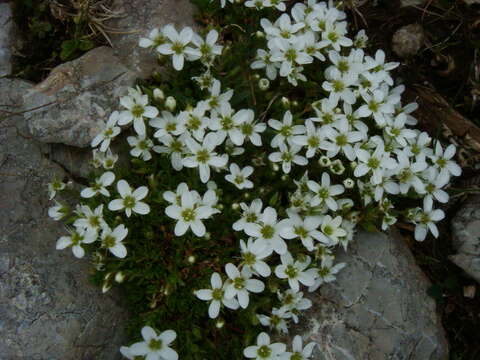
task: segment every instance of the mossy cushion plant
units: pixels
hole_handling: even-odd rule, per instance
[[[336,263],[333,251],[339,245],[347,249],[358,225],[369,230],[386,229],[400,218],[415,224],[415,238],[422,242],[429,232],[438,237],[436,223],[445,215],[432,204],[449,201],[445,189],[451,176],[458,176],[461,170],[453,160],[455,146],[444,147],[413,127],[417,121],[410,114],[417,104],[401,105],[402,86],[395,86],[390,73],[398,64],[385,61],[385,54],[380,49],[371,56],[364,51],[367,41],[364,31],[349,37],[345,13],[333,3],[310,1],[306,4],[266,0],[232,4],[198,1],[201,17],[208,26],[198,34],[190,28],[179,29],[170,24],[139,39],[139,46],[151,49],[176,74],[165,81],[156,76],[132,89],[120,100],[119,110],[112,113],[104,130],[93,140],[95,173],[91,185],[80,191],[81,203],[71,212],[60,202],[49,210],[53,219],[66,221],[70,234],[57,240],[57,250],[71,247],[76,258],[91,253],[95,266],[94,278],[106,291],[115,285],[124,296],[132,317],[128,329],[133,343],[120,349],[122,354],[129,359],[292,359],[310,359],[317,345],[292,334],[292,344],[275,342],[274,333],[287,333],[291,325],[302,321],[302,311],[312,307],[307,294],[332,281],[346,264]],[[110,145],[121,132],[126,133],[131,162],[128,167],[115,166],[117,156],[111,152]],[[62,191],[63,184],[55,183],[51,190]]]

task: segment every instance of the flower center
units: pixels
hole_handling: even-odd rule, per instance
[[[123,199],[123,204],[125,208],[133,208],[135,205],[136,201],[134,197],[129,195]]]
[[[251,266],[251,265],[255,264],[256,260],[256,256],[252,253],[251,252],[247,252],[243,254],[244,263]]]
[[[367,166],[372,169],[376,169],[378,168],[380,164],[380,160],[374,157],[371,157],[368,161]]]
[[[233,280],[233,284],[235,289],[240,290],[244,288],[245,286],[245,279],[241,277],[238,277]]]
[[[217,301],[221,301],[223,297],[224,292],[223,291],[223,290],[219,288],[216,288],[212,290],[212,299]]]
[[[270,348],[266,345],[262,345],[262,346],[258,348],[257,353],[260,358],[269,358],[272,352]]]
[[[285,274],[290,278],[296,278],[298,274],[298,271],[296,267],[290,264],[286,267]]]
[[[159,339],[151,339],[148,344],[148,347],[152,350],[160,350],[162,347],[162,341]]]
[[[274,235],[275,233],[275,229],[270,225],[264,225],[261,229],[261,234],[264,239],[271,239]]]
[[[131,112],[134,117],[137,118],[141,117],[144,113],[144,109],[141,105],[137,104],[132,107]]]
[[[105,247],[110,248],[114,246],[115,244],[115,238],[113,236],[109,235],[107,235],[103,240],[103,244]]]
[[[197,161],[200,163],[206,163],[209,161],[210,157],[210,155],[208,151],[204,149],[203,149],[197,152]]]
[[[179,55],[183,53],[184,47],[185,46],[181,43],[179,42],[175,42],[173,43],[171,48],[174,53],[179,54]]]
[[[189,222],[194,221],[196,217],[196,213],[194,209],[192,208],[187,208],[189,209],[184,209],[181,214],[182,217],[185,222]]]

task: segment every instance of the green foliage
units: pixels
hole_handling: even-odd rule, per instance
[[[91,34],[88,24],[88,18],[74,17],[66,13],[58,13],[54,11],[55,4],[49,0],[14,0],[14,17],[24,40],[15,64],[14,74],[19,77],[34,81],[41,81],[51,69],[63,62],[72,60],[80,56],[97,45],[105,43],[102,38]],[[72,1],[66,0],[59,5],[69,6]]]

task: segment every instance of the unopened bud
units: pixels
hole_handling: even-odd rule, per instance
[[[237,203],[232,203],[231,208],[234,210],[238,210],[239,208],[239,204]]]
[[[122,273],[124,272],[119,272],[117,273],[116,273],[115,277],[115,281],[118,283],[122,283],[124,281],[125,277],[126,276]]]
[[[155,88],[153,92],[154,99],[159,101],[163,101],[165,98],[164,92],[160,89],[159,88]]]
[[[220,329],[223,328],[224,324],[225,326],[225,321],[222,319],[218,319],[215,324],[216,328]]]
[[[268,90],[269,86],[270,86],[270,82],[269,80],[265,78],[261,78],[258,83],[259,88],[263,91]]]
[[[174,111],[176,107],[176,99],[174,97],[170,96],[168,98],[167,96],[165,103],[165,107],[170,111]]]
[[[193,264],[196,262],[196,257],[192,255],[190,255],[187,259],[188,263]]]

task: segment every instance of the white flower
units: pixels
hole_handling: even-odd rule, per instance
[[[424,190],[421,194],[426,194],[424,199],[429,199],[433,200],[434,199],[442,203],[447,203],[449,199],[449,194],[441,189],[447,184],[448,180],[446,181],[444,176],[444,178],[439,177],[438,171],[435,168],[429,167],[426,171],[424,178]]]
[[[407,140],[417,138],[416,132],[410,129],[405,128],[405,123],[407,119],[407,115],[401,113],[396,116],[394,121],[392,125],[385,126],[385,132],[390,136],[400,145],[403,147],[407,147]]]
[[[185,129],[185,125],[183,117],[178,116],[174,116],[171,112],[167,111],[161,111],[161,117],[153,119],[148,124],[153,127],[159,129],[152,135],[156,138],[162,138],[163,136],[170,135],[178,136],[184,133]]]
[[[154,49],[161,45],[163,45],[167,40],[167,39],[161,31],[160,32],[158,28],[154,28],[156,29],[151,30],[148,36],[148,38],[141,38],[139,42],[139,46],[143,48],[152,48]]]
[[[282,264],[277,266],[275,269],[275,274],[278,278],[283,279],[287,279],[291,289],[295,292],[299,292],[299,283],[300,283],[306,286],[312,286],[315,281],[315,269],[310,269],[306,270],[312,260],[307,255],[303,261],[297,260],[295,261],[290,253],[287,251],[286,253],[281,255],[281,260]]]
[[[303,297],[303,292],[299,291],[295,293],[292,289],[288,289],[283,293],[277,292],[278,297],[281,302],[283,308],[284,308],[290,312],[292,319],[295,323],[299,322],[298,316],[299,312],[311,308],[312,304],[311,300]]]
[[[244,309],[248,307],[249,301],[249,292],[258,293],[262,293],[265,287],[263,282],[259,280],[255,279],[250,279],[252,274],[248,269],[244,267],[240,272],[236,266],[228,262],[225,267],[226,273],[229,279],[225,286],[225,298],[230,299],[236,297],[238,301],[240,306]]]
[[[108,206],[109,210],[115,211],[124,210],[127,216],[127,217],[131,217],[132,211],[138,214],[145,215],[149,213],[150,209],[149,205],[145,203],[140,201],[146,197],[148,193],[148,188],[145,186],[141,186],[136,189],[132,192],[131,188],[127,181],[123,180],[119,180],[117,183],[117,189],[122,199],[116,199],[111,201]]]
[[[334,197],[342,194],[345,190],[343,186],[339,184],[335,185],[331,185],[330,176],[328,173],[323,173],[321,179],[321,184],[318,184],[317,182],[310,180],[307,183],[308,188],[315,194],[311,201],[311,206],[315,207],[321,205],[325,205],[333,211],[336,211],[338,208],[337,202],[335,201]]]
[[[176,236],[181,236],[185,234],[190,227],[195,235],[201,237],[205,235],[206,229],[201,220],[209,218],[214,213],[214,209],[212,207],[201,204],[196,192],[188,191],[188,188],[183,188],[179,190],[182,191],[179,204],[173,204],[167,207],[165,210],[166,215],[173,219],[177,220],[174,232]]]
[[[270,343],[270,338],[267,333],[263,332],[258,335],[257,340],[257,345],[251,346],[245,348],[243,353],[245,357],[260,360],[274,360],[279,359],[285,353],[286,349],[286,345],[282,343]]]
[[[320,228],[322,232],[325,236],[331,240],[330,244],[336,245],[341,240],[339,239],[347,235],[347,232],[341,227],[343,218],[340,216],[333,218],[329,215],[325,215],[323,219],[322,224]]]
[[[293,136],[303,134],[305,133],[305,127],[302,125],[293,125],[293,117],[290,111],[286,111],[284,115],[282,122],[274,119],[270,119],[267,124],[278,132],[272,140],[270,145],[274,148],[279,147],[279,145],[283,143],[288,142],[288,144],[292,144],[292,140]]]
[[[114,111],[110,116],[104,130],[100,133],[92,140],[91,145],[93,147],[97,147],[101,142],[100,149],[101,152],[105,152],[110,145],[111,141],[120,133],[120,127],[116,126],[119,118],[119,111]]]
[[[285,222],[277,222],[277,213],[275,209],[271,207],[267,207],[263,212],[260,219],[260,223],[253,224],[249,222],[244,225],[244,230],[247,235],[254,237],[259,244],[266,244],[278,254],[283,254],[287,252],[287,245],[280,235],[281,230],[285,226]]]
[[[56,221],[58,221],[64,218],[69,213],[69,209],[66,205],[62,205],[62,204],[56,201],[55,200],[56,205],[49,208],[48,211],[48,216]]]
[[[94,242],[97,238],[97,232],[92,229],[86,229],[78,228],[72,231],[71,231],[69,236],[63,236],[58,239],[56,245],[56,250],[62,250],[68,247],[72,247],[72,251],[75,257],[81,258],[85,255],[85,251],[82,246],[82,244],[89,244]]]
[[[253,145],[258,146],[262,146],[262,140],[260,134],[266,130],[266,124],[262,123],[254,123],[254,114],[252,110],[243,116],[241,124],[238,125],[240,132],[239,140],[236,145],[243,145],[245,139],[248,139]]]
[[[56,193],[64,189],[65,189],[66,185],[64,182],[55,179],[50,183],[48,185],[49,196],[49,200],[52,200],[56,195]]]
[[[215,115],[211,120],[209,125],[211,130],[216,131],[219,144],[224,142],[227,136],[228,136],[235,145],[242,145],[244,141],[244,137],[239,127],[244,121],[248,120],[252,121],[254,117],[253,111],[249,109],[242,109],[235,114],[229,103],[223,103]]]
[[[132,148],[130,154],[134,157],[138,157],[145,161],[151,160],[152,156],[150,150],[154,147],[153,142],[144,135],[140,135],[138,136],[131,136],[127,137],[127,141]]]
[[[206,36],[205,40],[201,37],[196,34],[194,34],[192,41],[197,47],[201,55],[201,61],[207,65],[212,63],[213,59],[217,56],[221,55],[223,47],[216,44],[219,36],[217,30],[210,30]]]
[[[262,49],[258,49],[256,59],[251,65],[251,69],[258,69],[265,68],[267,77],[271,80],[275,80],[277,76],[278,63],[271,60],[271,54]]]
[[[95,184],[90,187],[85,188],[80,192],[81,197],[86,198],[90,198],[99,194],[109,197],[111,193],[105,188],[109,186],[115,181],[115,176],[113,172],[108,171],[104,173],[99,177],[95,180]]]
[[[225,290],[224,292],[221,276],[216,272],[211,275],[211,289],[203,289],[195,291],[195,295],[200,299],[206,301],[210,301],[210,303],[208,311],[209,317],[213,319],[218,317],[222,304],[228,308],[234,310],[238,309],[239,305],[235,299],[227,299],[225,296]]]
[[[214,151],[215,148],[218,144],[218,139],[215,133],[208,133],[205,137],[201,145],[191,138],[186,139],[186,144],[193,156],[186,156],[183,160],[183,165],[191,168],[198,167],[199,169],[201,182],[205,183],[210,179],[210,166],[212,166],[220,168],[226,165],[228,161],[228,155],[225,154],[220,156]]]
[[[354,104],[357,100],[352,88],[351,88],[356,81],[357,76],[350,72],[345,73],[341,73],[338,69],[335,68],[330,71],[326,71],[326,81],[323,82],[322,87],[325,90],[329,92],[329,98],[333,103],[338,104],[340,99],[349,104]]]
[[[273,308],[271,316],[261,315],[256,315],[261,324],[270,328],[270,329],[274,329],[280,333],[288,334],[288,326],[286,320],[290,319],[292,315],[287,309],[282,307],[283,308]]]
[[[144,121],[144,118],[155,118],[159,112],[157,108],[152,106],[148,106],[148,95],[141,94],[140,90],[129,89],[129,95],[120,98],[120,104],[128,110],[126,110],[121,112],[118,120],[118,125],[125,125],[131,123],[133,120],[134,129],[138,135],[142,135],[146,134],[146,129]]]
[[[179,34],[173,25],[169,24],[163,28],[163,34],[167,37],[169,41],[161,45],[156,48],[159,53],[165,55],[172,55],[173,66],[175,70],[179,71],[183,69],[184,63],[186,57],[191,60],[195,60],[201,57],[201,54],[199,50],[188,46],[193,38],[193,30],[189,27],[183,28]]]
[[[134,356],[143,356],[149,360],[178,360],[178,353],[168,346],[176,339],[176,333],[172,330],[167,330],[158,335],[155,330],[148,326],[142,327],[141,333],[144,341],[135,343],[130,346],[130,353]]]
[[[313,342],[306,344],[304,348],[303,345],[302,338],[300,335],[296,335],[293,340],[292,343],[292,347],[293,353],[289,353],[288,357],[285,359],[294,360],[307,360],[311,358],[313,350],[317,343]]]
[[[332,126],[325,129],[325,136],[330,140],[332,144],[330,149],[328,149],[327,156],[331,158],[335,157],[341,150],[348,160],[354,161],[356,157],[356,154],[352,145],[353,144],[362,140],[363,136],[362,132],[358,131],[351,131],[349,123],[345,117],[336,121]]]
[[[172,204],[181,205],[181,200],[182,194],[189,191],[188,186],[186,183],[183,182],[178,185],[176,190],[175,192],[171,191],[165,191],[163,194],[163,199],[167,201]],[[198,194],[198,198],[196,195],[196,201],[199,201],[200,196]]]
[[[283,77],[286,77],[292,72],[294,67],[297,65],[309,64],[313,62],[313,57],[305,52],[305,40],[301,37],[296,37],[295,41],[291,42],[281,38],[274,38],[275,46],[272,52],[271,59],[272,61],[281,62],[279,74]]]
[[[307,146],[306,158],[313,158],[319,149],[330,150],[334,148],[332,144],[328,141],[324,141],[324,131],[320,128],[316,127],[311,119],[306,119],[305,124],[306,134],[299,135],[292,138],[292,143],[296,145],[303,146]]]
[[[248,189],[253,188],[253,184],[248,178],[253,172],[253,167],[247,166],[242,169],[236,164],[232,163],[230,166],[230,174],[226,175],[225,179],[236,186],[239,189]]]
[[[243,212],[242,217],[233,224],[232,228],[236,231],[244,231],[246,224],[254,224],[258,223],[261,217],[263,205],[261,199],[254,199],[250,205],[250,206],[242,202],[240,206]]]
[[[284,239],[300,238],[304,246],[308,251],[312,251],[314,248],[313,238],[328,245],[330,241],[319,231],[317,230],[320,226],[322,222],[322,216],[308,216],[303,218],[298,214],[292,211],[287,211],[289,219],[285,221],[285,227],[282,228],[281,235]]]
[[[220,81],[215,79],[212,85],[209,90],[210,94],[209,98],[204,101],[207,107],[206,109],[211,111],[211,115],[215,115],[219,110],[223,104],[229,103],[229,102],[233,95],[233,90],[230,89],[223,93],[221,93],[221,85]]]
[[[128,230],[122,223],[112,230],[109,226],[106,225],[102,227],[102,232],[101,237],[102,247],[106,248],[115,256],[119,258],[124,258],[127,254],[127,250],[125,246],[122,242],[128,234]]]
[[[92,153],[93,153],[92,165],[96,168],[103,167],[104,169],[109,170],[113,169],[115,165],[119,158],[117,154],[113,154],[110,148],[108,148],[106,152],[101,152],[97,149],[94,149]]]
[[[88,205],[83,205],[77,206],[77,212],[80,217],[78,219],[77,218],[73,224],[76,228],[83,228],[88,230],[92,230],[98,232],[102,227],[106,225],[106,223],[103,217],[103,204],[101,204],[93,211]]]
[[[204,140],[205,130],[210,123],[210,119],[204,115],[209,106],[204,102],[199,102],[196,106],[180,113],[177,117],[180,124],[182,124],[182,133],[186,129],[193,137],[199,141]]]
[[[353,45],[353,41],[349,38],[345,36],[347,33],[347,22],[326,22],[325,31],[322,32],[322,40],[326,41],[328,45],[332,46],[336,51],[340,51],[341,47],[348,47]]]
[[[398,165],[394,159],[390,158],[389,154],[385,152],[383,144],[378,144],[374,152],[368,151],[360,148],[356,148],[355,152],[357,157],[360,162],[355,168],[354,173],[355,177],[361,177],[367,174],[371,174],[370,182],[374,185],[380,184],[384,175],[385,170],[389,169],[393,169]]]
[[[264,244],[254,243],[251,237],[246,244],[244,240],[240,240],[240,244],[242,257],[242,265],[250,270],[253,274],[262,276],[263,277],[267,277],[271,275],[271,270],[267,263],[262,260],[270,256],[273,251]]]
[[[443,211],[439,209],[433,209],[433,200],[426,198],[428,199],[424,199],[423,207],[423,211],[421,210],[417,213],[414,220],[416,224],[415,231],[415,239],[418,241],[422,241],[425,239],[429,229],[433,236],[437,238],[439,235],[438,229],[435,223],[443,219],[445,215]]]
[[[323,283],[327,283],[335,281],[336,279],[335,275],[347,265],[344,263],[340,263],[333,265],[334,256],[323,256],[321,263],[321,267],[317,271],[317,276],[313,285],[309,287],[308,291],[312,292],[316,291]]]
[[[169,154],[171,158],[171,162],[172,166],[176,171],[180,171],[183,167],[183,155],[186,151],[186,147],[184,143],[186,138],[185,134],[177,138],[170,135],[166,135],[160,138],[158,141],[164,145],[154,146],[154,151],[158,153],[162,153]]]
[[[284,143],[280,143],[278,152],[274,152],[269,155],[268,159],[273,162],[282,162],[282,169],[284,173],[288,174],[291,170],[292,163],[299,165],[304,166],[308,164],[308,160],[302,156],[296,154],[301,151],[301,147],[297,145],[291,145],[290,148]]]
[[[459,165],[452,160],[453,156],[455,155],[456,149],[455,145],[450,144],[444,151],[439,141],[437,141],[435,149],[435,153],[431,157],[435,167],[440,171],[439,176],[443,181],[448,182],[451,175],[456,176],[460,176],[462,171]]]

